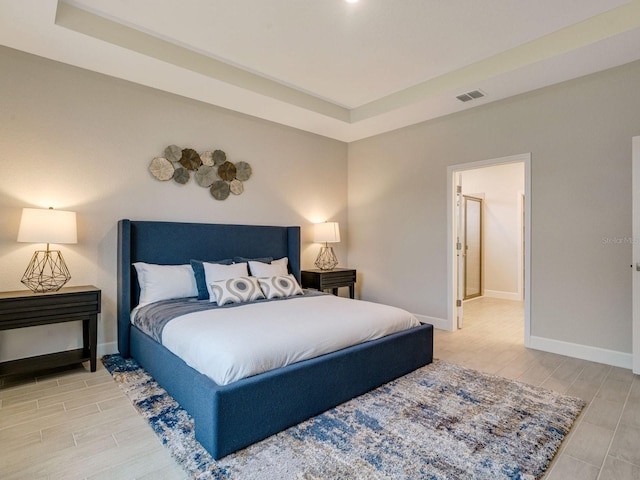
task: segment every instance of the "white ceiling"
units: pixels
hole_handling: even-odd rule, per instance
[[[344,141],[352,141],[640,59],[640,0],[362,0],[354,4],[337,0],[0,0],[0,44],[17,49]],[[479,88],[488,96],[465,104],[456,99],[456,95]]]

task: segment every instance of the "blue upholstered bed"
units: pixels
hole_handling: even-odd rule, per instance
[[[432,361],[433,347],[432,325],[424,325],[318,357],[247,378],[222,386],[188,366],[185,362],[130,323],[130,312],[137,305],[140,292],[132,263],[137,262],[172,265],[188,264],[191,259],[210,260],[240,256],[249,258],[266,257],[280,258],[288,256],[290,272],[300,281],[300,228],[295,227],[230,225],[120,220],[118,227],[118,349],[124,357],[133,356],[194,418],[196,439],[217,459],[296,424]]]

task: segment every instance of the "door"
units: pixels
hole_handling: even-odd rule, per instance
[[[465,278],[465,252],[463,248],[464,236],[465,238],[464,227],[465,223],[464,218],[464,199],[462,193],[462,177],[460,173],[456,173],[456,246],[457,277],[456,294],[456,306],[457,328],[463,328],[463,304],[465,284],[464,280]]]
[[[463,195],[464,203],[464,220],[465,224],[464,231],[464,261],[465,265],[464,272],[465,276],[464,291],[464,300],[482,296],[482,223],[483,201],[481,198]]]
[[[632,364],[633,373],[640,374],[640,243],[635,240],[640,238],[640,137],[633,137],[632,144],[632,232],[633,236],[632,249],[633,264],[632,283],[632,354],[633,357]]]

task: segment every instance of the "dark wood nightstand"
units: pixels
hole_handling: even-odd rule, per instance
[[[319,290],[332,289],[334,295],[338,295],[338,287],[349,287],[350,298],[354,299],[356,276],[356,270],[345,268],[335,268],[331,270],[326,270],[314,269],[301,271],[302,288],[311,288]]]
[[[37,293],[29,291],[0,292],[0,330],[5,330],[72,321],[83,321],[83,348],[20,359],[0,363],[0,377],[65,366],[90,361],[91,372],[96,372],[97,326],[97,316],[101,309],[101,290],[93,286],[64,287],[55,292]]]

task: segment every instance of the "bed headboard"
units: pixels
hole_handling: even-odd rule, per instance
[[[118,349],[123,356],[129,357],[130,312],[137,305],[140,291],[132,263],[140,261],[148,263],[174,265],[189,264],[191,259],[211,261],[240,256],[249,258],[266,257],[281,258],[287,256],[289,260],[289,271],[300,281],[300,227],[260,226],[144,221],[124,220],[118,221],[118,276],[117,280],[118,334]]]

